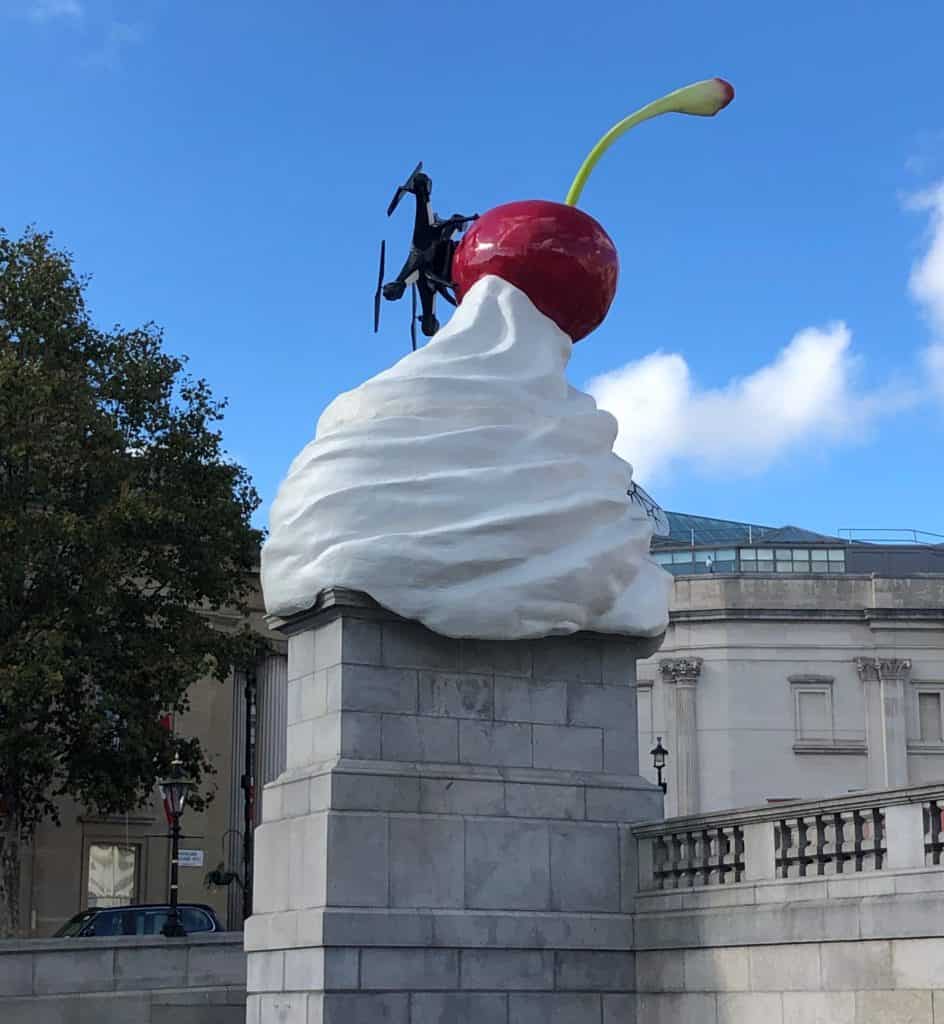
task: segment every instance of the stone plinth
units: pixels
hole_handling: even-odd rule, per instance
[[[635,847],[627,823],[661,816],[662,793],[638,775],[635,660],[651,653],[658,643],[586,634],[535,641],[471,641],[444,638],[387,612],[362,595],[336,591],[323,596],[315,610],[280,624],[289,639],[287,771],[263,791],[263,823],[256,833],[255,914],[247,923],[249,1024],[511,1024],[624,1024],[632,1020],[634,968],[632,914],[636,884]]]

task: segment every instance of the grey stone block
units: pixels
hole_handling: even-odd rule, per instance
[[[483,720],[491,720],[494,712],[493,680],[491,676],[423,671],[419,672],[419,710],[421,714]]]
[[[420,784],[420,809],[424,812],[448,814],[488,815],[503,815],[505,811],[505,795],[504,784],[500,782],[436,778],[438,779],[421,779]]]
[[[361,954],[361,988],[373,990],[458,990],[458,951],[452,950],[408,949],[364,949]]]
[[[287,727],[286,762],[289,770],[305,766],[312,763],[315,755],[314,746],[314,721],[322,722],[324,719],[302,721]],[[326,759],[331,756],[336,756],[336,741],[334,753],[321,753],[322,746],[330,746],[329,737],[320,736],[319,759]]]
[[[534,749],[534,767],[580,771],[600,771],[603,767],[603,737],[601,729],[572,726],[534,725],[533,729]]]
[[[287,679],[291,681],[309,675],[315,671],[315,630],[310,629],[289,637],[287,647]]]
[[[757,1021],[766,1024],[782,1024],[783,1003],[781,993],[718,993],[717,998],[717,1024],[742,1024],[747,1021]]]
[[[928,939],[898,940],[892,941],[892,967],[894,982],[893,987],[897,989],[926,989],[944,988],[944,938]]]
[[[14,954],[3,952],[0,956],[0,997],[9,997],[32,994],[32,975],[33,967],[32,956],[28,953]]]
[[[341,657],[345,664],[354,663],[372,665],[382,665],[381,646],[381,626],[379,622],[346,617],[343,620],[341,640],[342,644]]]
[[[637,1021],[646,1024],[717,1024],[717,1002],[715,994],[663,993],[640,992],[637,997]],[[740,1024],[755,1024],[758,1018],[745,1018]],[[762,1021],[762,1024],[774,1024],[774,1022]]]
[[[234,985],[246,986],[247,970],[246,957],[239,945],[220,946],[196,944],[192,944],[189,949],[187,968],[187,984],[192,987]]]
[[[247,991],[251,993],[266,992],[281,992],[285,986],[284,981],[284,967],[285,955],[283,951],[260,951],[247,954]]]
[[[636,900],[639,889],[639,849],[638,842],[632,834],[630,826],[622,826],[618,827],[621,908],[622,913],[632,913],[636,908]]]
[[[241,1006],[218,1005],[206,1006],[173,1006],[157,1005],[151,1004],[150,1024],[247,1024],[254,1024],[253,1018],[248,1018],[246,1009]],[[131,1021],[137,1024],[145,1018],[131,1017],[120,1017],[122,1024],[127,1024]]]
[[[509,910],[520,909],[548,909],[550,904],[549,839],[546,825],[516,820],[507,821],[482,819],[471,819],[466,821],[466,906],[470,908]]]
[[[531,673],[531,649],[528,641],[510,641],[465,639],[460,642],[460,667],[463,672],[494,674],[528,677]]]
[[[592,951],[561,951],[556,954],[556,986],[560,991],[631,992],[635,990],[635,955],[630,952]]]
[[[554,952],[542,950],[484,949],[465,949],[461,955],[461,988],[466,989],[500,991],[513,990],[553,991],[555,978]]]
[[[932,1024],[932,993],[928,991],[864,991],[856,993],[856,1024]]]
[[[509,1021],[513,1024],[600,1024],[602,1009],[601,995],[595,994],[553,994],[535,993],[521,994],[511,993],[509,997]]]
[[[381,718],[378,714],[359,712],[345,711],[340,714],[341,733],[340,742],[340,752],[342,756],[358,759],[379,759],[381,755]]]
[[[783,997],[783,1024],[855,1024],[855,993],[851,992],[828,993],[794,992],[784,992]]]
[[[668,992],[683,992],[687,987],[683,971],[683,955],[668,955],[662,951],[639,950],[636,954],[636,987],[639,992],[663,993]]]
[[[408,812],[415,812],[420,810],[420,780],[416,777],[359,773],[348,774],[335,771],[330,778],[332,788],[330,806],[335,810],[374,810]]]
[[[464,900],[464,826],[461,819],[441,819],[426,816],[392,817],[390,823],[390,900],[393,907],[436,908],[462,908]]]
[[[305,778],[296,781],[283,783],[281,787],[281,816],[285,818],[296,817],[310,813],[310,779]]]
[[[565,724],[567,711],[567,685],[562,682],[549,682],[501,676],[495,676],[495,718],[499,720],[551,724]]]
[[[400,713],[415,713],[417,709],[417,672],[413,669],[399,669],[365,665],[345,664],[328,678],[327,708],[329,712],[340,710]]]
[[[382,994],[325,994],[311,1009],[308,1024],[410,1024],[409,1015],[409,995],[400,993],[386,993]]]
[[[551,878],[551,906],[555,910],[616,912],[620,906],[620,886],[618,834],[615,826],[580,823],[566,824],[554,824],[550,826]]]
[[[505,767],[530,767],[532,763],[531,726],[524,724],[493,722],[460,721],[459,726],[459,753],[461,763]]]
[[[892,964],[891,943],[886,941],[856,941],[848,942],[822,943],[821,951],[822,988],[827,991],[881,989],[895,988]]]
[[[658,791],[651,793],[645,790],[593,787],[587,786],[586,793],[587,818],[591,820],[627,823],[637,821],[653,820],[659,816],[662,794]]]
[[[260,1024],[306,1024],[310,1019],[308,1012],[309,996],[304,993],[282,993],[278,994],[263,994],[258,997],[259,1015]]]
[[[453,763],[458,761],[458,721],[449,719],[411,716],[382,716],[382,757],[386,760],[396,760],[410,762],[426,762]]]
[[[511,816],[578,820],[584,818],[584,790],[580,787],[517,783],[506,783],[505,789],[507,813]]]
[[[636,693],[633,687],[593,685],[570,683],[568,687],[568,722],[575,725],[615,728],[625,728],[628,732],[634,728],[636,717]]]
[[[388,898],[387,816],[380,813],[366,814],[332,812],[328,815],[327,904],[334,906],[367,907],[387,906]]]
[[[33,970],[33,991],[37,995],[110,991],[113,983],[114,959],[114,948],[62,952],[46,952],[36,957]]]
[[[603,995],[603,1024],[636,1024],[637,1019],[636,1010],[637,996],[629,994],[625,995]]]
[[[115,961],[114,986],[116,990],[135,990],[157,988],[168,988],[186,985],[188,969],[188,957],[186,947],[175,946],[161,947],[133,947],[123,948],[119,947],[114,951]]]
[[[636,661],[638,652],[633,642],[614,638],[609,638],[603,642],[602,651],[602,680],[604,684],[634,686],[636,682]]]
[[[569,636],[541,639],[532,642],[533,675],[535,679],[548,680],[559,680],[600,684],[602,680],[602,640]]]
[[[821,988],[820,973],[820,946],[816,943],[755,947],[750,950],[750,988],[756,992],[775,992],[795,990],[804,991],[817,991]]]
[[[283,982],[273,990],[293,992],[321,991],[324,987],[325,977],[325,952],[322,948],[309,947],[286,950],[278,955],[282,956]],[[247,989],[251,992],[257,990],[252,981],[253,973],[253,957],[260,955],[249,953],[249,984]],[[355,955],[355,977],[356,975],[356,950]]]
[[[638,743],[635,731],[623,729],[603,729],[604,762],[603,767],[605,772],[627,776],[635,776],[639,774]]]
[[[3,1024],[76,1024],[77,1013],[75,1012],[72,1000],[67,1000],[57,997],[37,997],[11,998],[0,1003]],[[95,999],[96,1004],[101,1000]]]
[[[460,993],[417,993],[412,996],[412,1009],[411,1024],[508,1024],[507,996],[497,994],[488,995]]]
[[[418,624],[403,622],[389,622],[382,625],[382,659],[385,666],[459,671],[459,651],[460,641],[440,636]]]
[[[684,988],[688,991],[718,992],[745,991],[750,988],[749,949],[741,948],[690,949],[683,952]]]

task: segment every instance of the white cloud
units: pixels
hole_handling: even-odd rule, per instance
[[[48,21],[58,18],[79,18],[84,12],[79,0],[33,0],[29,10],[30,17],[37,21]]]
[[[811,327],[798,332],[772,362],[719,388],[702,388],[695,382],[683,355],[657,352],[590,381],[586,387],[602,407],[615,414],[620,426],[616,451],[634,466],[637,477],[645,483],[664,475],[671,468],[685,462],[698,471],[744,476],[759,473],[799,446],[861,440],[873,419],[912,403],[915,396],[897,391],[864,393],[854,387],[856,360],[851,351],[851,332],[844,323],[821,328]]]
[[[924,361],[931,385],[940,396],[944,398],[944,180],[935,186],[910,199],[907,205],[914,210],[929,211],[930,216],[928,248],[912,269],[909,286],[912,295],[926,311],[936,339],[923,353]]]

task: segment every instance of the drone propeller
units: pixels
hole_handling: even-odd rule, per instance
[[[374,333],[376,334],[379,329],[382,287],[385,268],[385,240],[381,240],[380,259],[377,285],[374,297]]]
[[[416,311],[417,299],[417,290],[414,283],[411,287],[411,334],[412,350],[416,351],[417,346],[416,331],[417,315]]]
[[[404,183],[404,184],[398,187],[388,207],[387,212],[388,217],[392,214],[405,194],[407,194],[410,185],[414,177],[422,170],[423,164],[421,160]]]

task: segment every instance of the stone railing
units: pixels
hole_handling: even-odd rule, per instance
[[[639,883],[641,891],[690,889],[897,870],[940,867],[944,848],[944,782],[882,791],[859,792],[813,801],[801,801],[673,819],[636,826],[632,831],[638,841]]]

